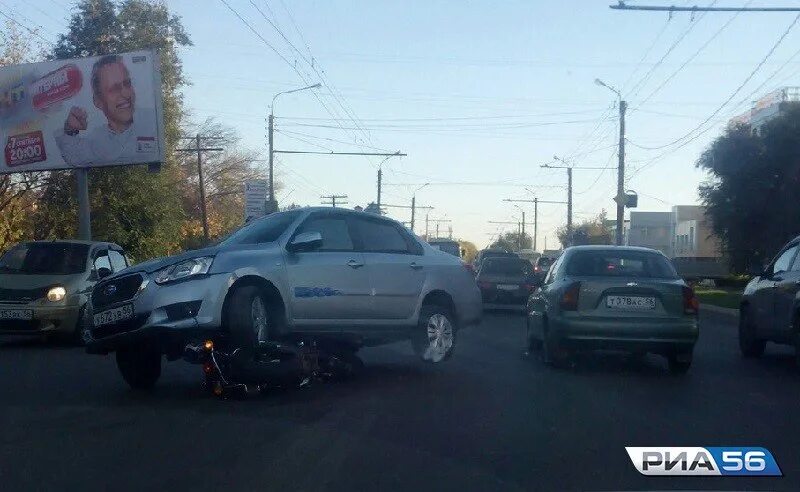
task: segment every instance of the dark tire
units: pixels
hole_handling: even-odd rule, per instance
[[[151,390],[161,375],[161,352],[156,348],[149,345],[134,345],[117,350],[116,355],[116,360],[118,368],[123,378],[133,389],[140,390]]]
[[[257,286],[245,285],[235,289],[228,301],[226,316],[226,327],[230,333],[232,348],[239,348],[245,351],[252,352],[260,341],[272,340],[271,320],[270,311],[265,297]]]
[[[746,308],[742,308],[740,313],[739,330],[739,344],[742,355],[749,358],[757,358],[762,356],[765,350],[766,344],[765,340],[757,338],[756,333],[756,328],[749,312]]]
[[[692,363],[692,354],[680,353],[675,353],[667,356],[669,372],[675,375],[682,375],[687,373]]]
[[[412,347],[416,355],[425,362],[434,364],[444,362],[452,356],[456,343],[456,334],[457,330],[453,315],[450,310],[442,306],[430,304],[422,307],[420,313],[418,324],[413,333],[411,339]]]
[[[530,317],[526,316],[526,342],[528,352],[538,351],[542,349],[543,344],[542,340],[535,337],[531,331],[530,322]]]
[[[545,323],[543,329],[542,352],[543,361],[546,365],[557,368],[562,367],[565,365],[568,359],[568,353],[562,346],[555,333],[554,334]]]

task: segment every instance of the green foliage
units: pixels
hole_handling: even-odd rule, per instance
[[[160,173],[150,173],[143,166],[95,169],[90,172],[90,191],[93,237],[99,240],[110,240],[119,243],[138,259],[167,254],[179,248],[184,215],[180,193],[175,193],[176,185],[182,182],[182,174],[174,152],[179,138],[183,111],[179,89],[186,83],[176,47],[192,45],[177,16],[171,15],[165,3],[142,0],[126,0],[118,4],[109,0],[82,0],[76,7],[67,33],[62,35],[53,52],[54,58],[75,58],[146,49],[157,49],[161,64],[165,132],[167,153]],[[75,177],[69,172],[55,172],[41,195],[40,204],[33,220],[37,237],[73,237],[77,228],[77,210],[75,200]]]
[[[521,249],[530,249],[532,245],[532,237],[526,233],[522,234],[518,232],[508,232],[503,234],[488,247],[491,249],[501,249],[507,251],[518,251]]]
[[[745,272],[750,264],[762,264],[774,255],[786,241],[800,233],[800,210],[797,206],[798,191],[800,187],[800,107],[793,105],[786,107],[785,113],[763,126],[758,134],[753,134],[748,126],[729,128],[704,151],[696,165],[712,174],[711,178],[700,186],[699,193],[716,234],[721,238],[724,249],[734,271]]]
[[[612,235],[611,231],[607,225],[607,212],[603,209],[599,215],[589,220],[585,220],[574,227],[572,241],[572,245],[603,245],[612,243]],[[566,226],[557,229],[557,237],[563,246],[570,246]]]

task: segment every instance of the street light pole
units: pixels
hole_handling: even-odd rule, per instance
[[[280,92],[274,95],[270,109],[270,113],[268,119],[268,134],[269,156],[269,175],[268,198],[269,202],[268,207],[268,214],[277,211],[274,193],[274,111],[276,99],[281,95],[322,87],[321,82],[304,87]]]
[[[623,239],[625,199],[624,187],[625,165],[625,115],[627,107],[627,102],[623,100],[620,91],[609,85],[599,79],[595,79],[595,83],[600,86],[605,87],[617,95],[618,99],[620,125],[619,138],[618,161],[617,193],[615,199],[617,205],[616,214],[616,228],[615,241],[616,245],[622,245]]]
[[[421,186],[415,190],[412,196],[411,209],[411,215],[410,228],[413,233],[414,231],[415,221],[416,199],[416,193],[429,185],[431,183],[426,183]]]

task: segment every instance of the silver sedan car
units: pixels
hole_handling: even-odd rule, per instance
[[[691,365],[693,349],[698,337],[698,302],[693,291],[676,273],[670,262],[662,253],[648,248],[604,246],[575,246],[567,249],[551,268],[541,287],[532,294],[528,303],[528,349],[542,349],[545,362],[555,366],[564,361],[570,351],[584,349],[607,349],[643,353],[649,352],[665,355],[672,373],[685,373]]]
[[[92,337],[87,349],[94,353],[116,352],[118,366],[125,380],[135,388],[151,387],[159,377],[162,353],[172,360],[181,357],[187,344],[210,338],[220,344],[248,349],[266,341],[302,339],[332,340],[353,350],[408,339],[421,359],[434,363],[444,361],[453,353],[458,329],[479,322],[482,310],[480,294],[472,275],[460,259],[428,246],[396,221],[367,213],[327,208],[308,208],[274,214],[251,222],[212,247],[143,263],[105,280],[96,287],[91,301]]]

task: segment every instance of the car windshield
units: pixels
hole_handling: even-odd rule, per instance
[[[286,230],[303,212],[300,210],[278,213],[263,218],[257,219],[248,223],[225,238],[217,243],[218,246],[226,246],[236,244],[250,244],[267,243],[276,241]]]
[[[600,251],[576,251],[566,264],[566,275],[580,277],[588,276],[654,278],[661,278],[676,279],[677,275],[671,263],[663,256],[655,253],[619,250],[604,250]]]
[[[514,276],[527,276],[531,274],[531,264],[527,260],[511,258],[491,258],[486,260],[486,261],[480,273]]]
[[[87,257],[90,245],[74,243],[55,243],[25,243],[17,245],[3,255],[0,259],[0,273],[59,275],[74,274],[84,272],[87,267]]]

